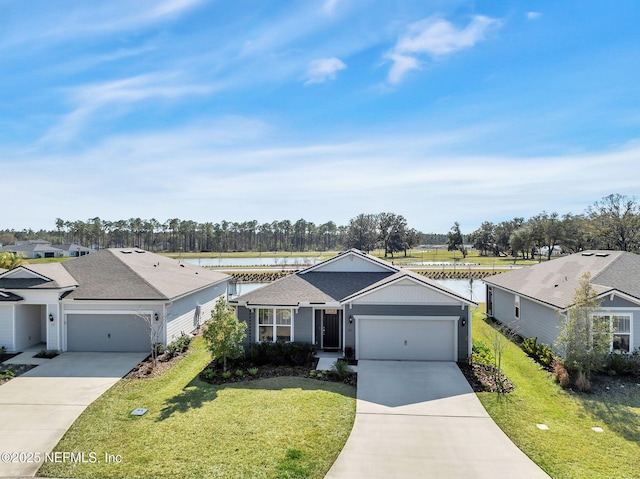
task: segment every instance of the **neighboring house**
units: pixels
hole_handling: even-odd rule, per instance
[[[471,311],[477,304],[432,280],[408,270],[402,269],[357,250],[353,249],[229,301],[236,306],[237,317],[247,323],[246,346],[253,342],[283,342],[292,341],[315,344],[318,350],[345,352],[345,348],[352,348],[357,359],[418,360],[436,360],[457,361],[466,360],[471,353]]]
[[[34,241],[23,242],[5,246],[1,250],[5,252],[9,252],[20,255],[28,259],[61,257],[64,256],[64,252],[60,248],[52,246],[50,242],[37,240],[32,240]]]
[[[487,314],[510,328],[523,337],[536,337],[540,342],[553,346],[558,337],[560,316],[573,306],[575,292],[584,274],[588,272],[591,276],[590,282],[602,304],[596,315],[610,318],[613,332],[611,350],[629,351],[640,347],[640,256],[629,252],[592,250],[574,254],[535,265],[495,275],[484,279],[487,289]]]
[[[66,243],[59,245],[52,245],[55,247],[63,251],[63,255],[66,257],[76,257],[83,256],[89,254],[95,253],[96,251],[95,249],[89,248],[81,245],[77,243]]]
[[[181,335],[190,333],[210,317],[210,312],[219,296],[226,297],[228,275],[178,261],[138,249],[107,249],[61,263],[24,265],[0,274],[0,344],[13,353],[43,342],[47,349],[66,351],[146,351],[150,349],[150,324],[157,330],[157,342],[167,344]]]

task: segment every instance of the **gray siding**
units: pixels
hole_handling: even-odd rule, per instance
[[[504,291],[494,287],[493,290],[493,317],[503,324],[508,325],[512,324],[515,320],[514,307],[514,294]]]
[[[613,300],[610,300],[610,296],[607,296],[601,303],[601,308],[605,309],[608,308],[638,308],[638,304],[629,301],[614,295]]]
[[[245,339],[243,340],[242,345],[246,348],[254,341],[255,333],[254,325],[252,323],[252,317],[251,310],[243,306],[238,306],[236,309],[236,315],[239,321],[243,321],[247,324],[246,335]]]
[[[351,315],[411,316],[455,316],[466,320],[468,315],[468,306],[465,306],[463,310],[460,305],[393,305],[356,305],[354,304],[352,308],[346,307],[345,311],[346,329],[345,346],[352,346],[355,350],[355,324],[350,324],[347,319]],[[462,326],[460,320],[458,323],[458,360],[463,361],[467,359],[468,355],[469,324]]]
[[[313,312],[312,308],[300,308],[298,312],[294,312],[294,341],[299,342],[308,343],[312,343],[313,317]]]
[[[226,293],[226,282],[219,284],[181,298],[171,303],[167,308],[166,343],[170,343],[183,334],[191,334],[198,326],[198,321],[202,324],[211,318],[211,311],[217,299]],[[201,311],[200,318],[196,317],[196,306],[201,305]]]
[[[9,352],[15,352],[15,346],[13,343],[13,305],[0,305],[0,347],[5,346]]]

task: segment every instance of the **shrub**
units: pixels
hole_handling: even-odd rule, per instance
[[[238,377],[243,377],[244,375],[244,373],[242,369],[238,369],[235,371],[235,375]]]
[[[336,375],[340,378],[344,378],[347,374],[351,373],[351,369],[346,361],[340,360],[336,360],[331,367],[331,372]]]
[[[551,367],[555,357],[552,349],[548,346],[546,344],[538,343],[536,338],[525,338],[522,342],[521,346],[524,352],[540,364],[546,367]]]
[[[7,350],[6,346],[0,346],[0,356],[3,356],[7,354]]]
[[[611,352],[606,356],[604,369],[611,375],[632,375],[640,377],[640,349],[637,349],[630,354],[625,352]]]
[[[348,359],[352,359],[354,356],[354,351],[353,347],[349,346],[346,346],[345,349],[345,357]]]
[[[155,343],[153,346],[154,352],[156,357],[164,353],[165,351],[165,346],[161,343]]]
[[[561,361],[557,359],[555,359],[552,364],[553,372],[553,377],[556,382],[564,389],[570,386],[570,377],[566,369]]]
[[[249,348],[248,357],[252,362],[258,365],[272,364],[275,365],[290,365],[301,366],[310,363],[316,348],[310,344],[293,342],[287,343],[278,343],[262,342],[260,343],[252,343]]]
[[[258,369],[257,367],[253,367],[248,369],[248,374],[251,376],[253,376],[257,375],[258,371]]]
[[[222,373],[222,378],[226,380],[227,379],[231,378],[232,373],[230,372],[232,371],[226,371]]]
[[[217,374],[214,370],[210,369],[206,369],[202,372],[202,376],[206,379],[214,379],[217,375]]]
[[[0,380],[3,379],[9,379],[15,377],[15,371],[11,369],[7,369],[7,370],[0,371]]]
[[[495,364],[495,359],[492,353],[490,348],[481,341],[474,340],[473,342],[471,360],[472,363],[489,365],[490,364]]]
[[[179,354],[185,353],[188,349],[193,337],[183,334],[175,340],[168,344],[165,348],[164,352],[169,359],[173,358]]]
[[[588,392],[591,388],[591,383],[587,375],[584,371],[580,371],[577,378],[575,382],[575,385],[578,390],[582,392]]]

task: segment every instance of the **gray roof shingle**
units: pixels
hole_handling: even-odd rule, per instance
[[[84,256],[62,263],[67,270],[79,283],[79,287],[65,297],[70,299],[81,300],[97,299],[108,300],[171,300],[200,289],[229,279],[229,275],[190,264],[182,264],[175,260],[149,252],[135,249],[105,249],[93,254]]]
[[[575,293],[584,274],[588,272],[591,274],[591,285],[597,293],[601,294],[616,290],[640,299],[640,256],[628,252],[612,251],[590,250],[560,258],[547,262],[491,276],[484,279],[487,284],[494,285],[537,300],[558,308],[563,309],[572,306]]]

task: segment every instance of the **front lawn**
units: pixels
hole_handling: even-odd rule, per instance
[[[599,393],[581,394],[562,389],[551,380],[550,374],[525,355],[518,346],[510,342],[503,356],[502,369],[515,386],[514,392],[499,397],[494,393],[477,393],[480,400],[491,416],[514,443],[555,479],[568,478],[640,478],[640,388],[634,383]],[[473,338],[489,344],[488,336],[492,330],[491,326],[482,320],[482,314],[474,315]],[[549,430],[540,430],[536,424],[546,424]],[[594,432],[591,427],[601,427],[605,432]]]
[[[350,432],[355,416],[355,388],[342,384],[302,378],[280,377],[230,385],[214,386],[198,380],[198,374],[210,359],[200,337],[193,342],[193,351],[163,376],[151,379],[121,381],[85,411],[56,447],[56,451],[95,453],[99,463],[61,464],[46,463],[38,472],[39,476],[97,478],[320,478],[324,476],[339,454]],[[149,412],[140,417],[130,416],[131,411],[139,407],[149,408]],[[105,454],[121,457],[121,462],[106,463]]]

